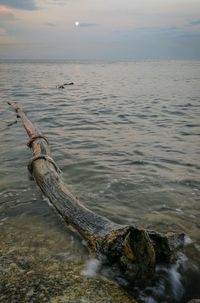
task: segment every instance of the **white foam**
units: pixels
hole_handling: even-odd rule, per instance
[[[2,222],[4,222],[8,220],[10,218],[8,217],[4,217],[6,218],[2,218],[1,221]]]
[[[93,258],[94,259],[90,259],[87,263],[85,267],[81,273],[83,275],[92,278],[90,277],[95,278],[97,276],[101,266],[101,262],[97,259]]]
[[[156,275],[157,277],[154,285],[146,287],[140,294],[139,298],[144,302],[147,303],[145,302],[157,303],[164,302],[164,298],[166,298],[166,294],[170,294],[170,302],[180,302],[181,299],[184,293],[184,287],[182,281],[182,277],[179,270],[181,266],[183,266],[186,261],[187,261],[187,257],[183,254],[180,254],[176,264],[170,266],[158,265],[156,268]]]
[[[43,201],[47,202],[48,206],[52,208],[54,208],[54,207],[50,200],[48,199],[50,198],[45,197],[47,196],[42,195]],[[36,200],[36,198],[33,198],[33,200]]]
[[[174,209],[177,211],[175,212],[183,212],[182,209],[178,208]]]
[[[193,242],[191,238],[187,235],[185,235],[184,240],[184,242],[185,246],[189,245]]]
[[[177,269],[177,268],[176,264],[175,266],[171,266],[171,268],[169,270],[169,280],[171,284],[171,289],[173,293],[174,297],[176,300],[182,297],[184,290],[183,286],[181,282],[181,276]]]

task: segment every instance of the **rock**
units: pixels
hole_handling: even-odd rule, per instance
[[[26,295],[29,297],[32,297],[34,293],[34,289],[32,287],[27,293]]]
[[[34,270],[29,270],[31,271],[26,272],[26,275],[29,276],[34,274]]]
[[[126,292],[114,283],[97,275],[95,279],[80,275],[85,266],[89,254],[73,246],[78,245],[75,241],[71,241],[71,235],[67,235],[65,231],[63,234],[59,227],[52,226],[42,221],[30,222],[30,217],[26,219],[24,217],[12,222],[11,227],[16,226],[15,231],[11,231],[9,225],[2,229],[0,234],[1,256],[1,266],[5,269],[0,276],[0,302],[6,302],[43,303],[47,302],[56,303],[73,303],[137,303],[134,299],[129,297]],[[57,253],[66,253],[73,254],[74,259],[58,258]],[[16,253],[8,255],[8,251]],[[23,226],[23,233],[21,233],[21,226]]]

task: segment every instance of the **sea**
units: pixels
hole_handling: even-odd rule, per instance
[[[40,226],[39,233],[45,237],[48,223],[53,231],[52,244],[58,254],[63,248],[58,242],[59,233],[68,233],[68,227],[60,225],[60,220],[49,206],[45,198],[28,174],[27,165],[32,156],[26,144],[28,139],[23,127],[13,111],[8,105],[7,101],[15,101],[25,112],[32,122],[38,126],[48,139],[53,158],[62,172],[62,176],[67,187],[86,207],[116,222],[135,225],[161,232],[185,232],[185,247],[176,264],[168,267],[161,265],[157,268],[158,277],[152,286],[139,291],[138,300],[151,303],[174,302],[183,303],[195,298],[200,298],[200,122],[200,61],[155,61],[111,62],[85,62],[61,60],[0,60],[0,225],[1,243],[6,243],[10,237],[10,225],[13,235],[11,242],[26,229],[30,229],[30,238],[35,236],[31,233],[32,227]],[[79,238],[74,237],[75,246],[68,255],[74,256],[86,253]],[[26,240],[24,235],[15,245],[19,248]],[[72,81],[74,85],[66,85],[63,90],[58,86]],[[14,258],[12,253],[9,258]]]

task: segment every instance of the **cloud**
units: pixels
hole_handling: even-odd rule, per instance
[[[15,37],[8,35],[8,34],[5,28],[1,28],[0,26],[0,47],[6,47],[14,45],[16,42],[16,41]]]
[[[6,34],[6,30],[5,29],[0,27],[0,37],[3,36],[7,35]]]
[[[0,23],[7,21],[12,21],[16,19],[14,15],[11,11],[10,9],[3,7],[0,6]]]
[[[100,25],[96,23],[79,23],[79,27],[95,27]]]
[[[47,26],[54,27],[56,27],[56,24],[54,23],[48,22],[44,24]]]
[[[66,0],[55,0],[57,1],[53,0],[46,0],[45,3],[48,4],[58,5],[62,5],[66,4]]]
[[[33,10],[37,9],[37,7],[34,0],[0,0],[0,5],[3,5],[7,7],[11,7],[16,9],[25,10]]]
[[[178,30],[178,27],[173,26],[163,27],[156,26],[154,27],[138,27],[134,30],[141,31],[149,31],[153,32],[151,31],[158,32],[169,32]]]
[[[190,22],[190,25],[194,26],[199,25],[200,25],[200,19],[196,19],[198,20],[194,20]]]

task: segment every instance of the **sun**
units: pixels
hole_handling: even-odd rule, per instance
[[[75,24],[76,27],[80,26],[79,25],[79,21],[76,21]]]

